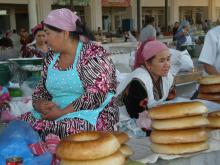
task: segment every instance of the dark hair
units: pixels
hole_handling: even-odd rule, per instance
[[[149,24],[152,24],[154,21],[154,17],[148,15],[146,16],[145,17],[145,26]]]
[[[38,29],[34,31],[33,36],[33,37],[40,31],[44,31],[44,29]]]
[[[139,113],[143,112],[146,109],[144,108],[139,106],[140,101],[146,98],[147,98],[147,93],[144,86],[140,80],[136,79],[133,79],[129,85],[129,89],[128,94],[127,96],[124,96],[123,101],[126,107],[128,113],[131,118],[136,118],[136,120],[139,116]]]
[[[70,31],[70,36],[71,38],[75,38],[79,39],[79,36],[82,35],[86,37],[90,40],[95,40],[95,38],[93,34],[86,28],[85,24],[84,24],[78,19],[76,22],[76,31]],[[47,28],[56,32],[60,32],[59,33],[63,31],[65,31],[61,29],[47,24],[44,24]]]
[[[13,43],[11,39],[10,38],[2,37],[0,40],[0,46],[5,47],[13,47]]]
[[[26,27],[21,27],[20,30],[20,32],[22,28],[23,30],[23,32],[28,32],[28,31]]]

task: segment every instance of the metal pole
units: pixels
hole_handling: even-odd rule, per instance
[[[70,0],[70,7],[72,11],[74,11],[74,7],[73,0]]]
[[[165,0],[165,31],[169,30],[168,29],[168,0]]]
[[[141,21],[140,17],[141,19],[140,8],[140,0],[137,0],[137,31],[140,32],[140,19]]]

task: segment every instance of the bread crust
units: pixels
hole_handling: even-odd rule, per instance
[[[115,137],[116,135],[116,137],[118,140],[120,144],[126,144],[124,143],[128,142],[129,138],[127,134],[123,132],[117,131],[113,131],[115,132],[112,132]]]
[[[218,117],[208,116],[209,123],[208,127],[211,128],[220,128],[220,117],[216,116]]]
[[[219,110],[217,111],[216,111],[208,113],[209,118],[210,117],[220,117],[220,110]],[[220,118],[219,118],[219,119],[220,119]]]
[[[203,93],[199,93],[198,98],[201,99],[215,101],[220,101],[220,93],[215,93],[209,94],[205,93],[207,94]]]
[[[134,152],[128,145],[124,144],[123,144],[120,149],[120,151],[126,158],[134,154]]]
[[[125,161],[125,157],[121,152],[117,152],[107,157],[101,159],[93,160],[83,160],[79,161],[75,160],[76,161],[72,160],[61,160],[61,165],[124,165]]]
[[[198,116],[193,116],[180,118],[176,118],[163,120],[152,120],[152,125],[151,125],[153,129],[160,130],[173,130],[182,129],[197,128],[203,126],[207,126],[209,123],[208,119],[204,116],[200,116],[202,115]]]
[[[108,132],[100,132],[96,131],[92,132],[82,132],[78,134],[71,135],[64,138],[63,138],[57,146],[56,150],[56,154],[59,158],[67,160],[89,160],[100,159],[108,156],[113,154],[114,153],[120,148],[120,144],[116,137],[112,134]]]
[[[197,152],[201,151],[206,150],[209,148],[207,142],[197,142],[199,143],[194,143],[178,144],[162,144],[152,143],[151,146],[150,145],[152,151],[156,153],[165,154],[185,154]]]
[[[199,83],[205,85],[216,84],[220,84],[220,76],[218,75],[208,75],[210,76],[201,77],[203,78],[199,79]]]
[[[211,84],[209,85],[200,85],[199,88],[199,92],[202,93],[220,93],[220,84]]]
[[[193,102],[184,102],[178,103],[166,104],[151,108],[149,111],[149,117],[153,119],[169,119],[182,117],[198,115],[203,114],[208,112],[208,110],[205,105],[201,102],[197,101]]]
[[[151,132],[150,138],[153,143],[167,144],[186,143],[200,142],[205,141],[208,139],[208,135],[205,129],[199,128],[195,129],[191,129],[181,130],[172,130],[168,131],[154,130]]]

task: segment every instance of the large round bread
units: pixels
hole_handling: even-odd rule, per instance
[[[202,93],[220,93],[220,84],[212,84],[210,85],[200,85],[199,88],[199,92]]]
[[[120,149],[119,149],[122,154],[126,157],[128,157],[134,154],[134,152],[128,145],[124,144],[123,144]]]
[[[115,137],[116,135],[116,137],[118,140],[120,144],[125,144],[127,141],[128,143],[129,137],[125,132],[115,131],[113,132],[112,132]]]
[[[178,130],[174,130],[166,131],[156,130],[152,131],[150,137],[151,141],[155,143],[166,144],[182,143],[186,143],[199,142],[205,141],[208,139],[208,135],[205,129],[199,128],[198,129],[194,129]]]
[[[216,117],[208,116],[208,118],[210,125],[209,123],[208,127],[215,128],[220,128],[220,117]]]
[[[60,164],[63,165],[124,165],[125,163],[125,157],[121,152],[117,152],[107,157],[101,158],[102,159],[90,160],[83,160],[79,161],[75,160],[68,160],[62,159]]]
[[[210,76],[202,77],[203,78],[199,79],[199,83],[205,85],[216,84],[220,84],[220,75],[208,75]]]
[[[153,152],[163,154],[184,154],[197,152],[201,151],[206,150],[209,148],[207,142],[200,142],[198,143],[193,143],[177,144],[160,144],[152,143],[151,146],[150,146]]]
[[[203,116],[193,116],[189,117],[177,118],[172,119],[160,120],[152,120],[152,124],[151,125],[153,129],[160,130],[169,130],[182,129],[197,128],[203,126],[205,126],[209,124],[209,122],[207,118]]]
[[[78,134],[76,134],[70,135],[62,139],[59,143],[56,148],[56,154],[59,158],[67,160],[87,160],[100,159],[108,156],[116,152],[120,147],[121,146],[119,142],[116,137],[112,134],[108,132],[90,131],[86,132],[82,132]]]
[[[209,94],[205,93],[207,94],[203,93],[199,93],[198,98],[201,99],[207,100],[218,101],[220,100],[220,93],[215,93]]]
[[[174,118],[190,116],[203,114],[207,112],[209,112],[208,111],[205,105],[201,102],[196,101],[194,102],[184,102],[178,103],[166,104],[151,108],[149,112],[149,117],[153,119],[170,119]]]

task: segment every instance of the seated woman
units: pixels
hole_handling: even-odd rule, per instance
[[[181,50],[181,46],[186,45],[192,45],[192,39],[189,32],[190,32],[190,25],[188,21],[187,20],[183,20],[180,25],[176,33],[175,38],[177,42],[177,50]]]
[[[54,52],[49,54],[44,60],[42,76],[42,80],[36,88],[33,97],[33,111],[22,115],[21,119],[22,119],[30,123],[33,128],[39,132],[40,136],[44,139],[50,133],[57,135],[62,138],[70,134],[91,130],[108,131],[114,131],[114,126],[118,121],[118,108],[115,102],[114,95],[116,91],[116,84],[115,69],[113,63],[108,59],[109,54],[104,48],[88,41],[87,43],[80,41],[80,35],[88,34],[84,26],[77,15],[68,9],[63,9],[52,10],[44,21],[48,44]]]
[[[34,37],[35,41],[35,42],[25,45],[21,51],[21,53],[22,57],[26,58],[33,57],[44,58],[50,50],[50,49],[47,44],[46,36],[46,32],[45,34],[43,24],[38,24],[33,28],[31,29],[33,37]]]
[[[117,92],[118,98],[125,106],[127,110],[129,116],[133,119],[137,119],[136,121],[139,127],[149,130],[150,128],[150,121],[147,117],[147,110],[152,107],[162,103],[167,100],[175,98],[176,93],[173,76],[169,73],[170,65],[170,57],[169,50],[166,45],[160,42],[155,40],[148,41],[143,42],[139,49],[138,49],[135,61],[135,69],[130,75],[127,79],[120,83]],[[143,120],[143,115],[145,117]]]

